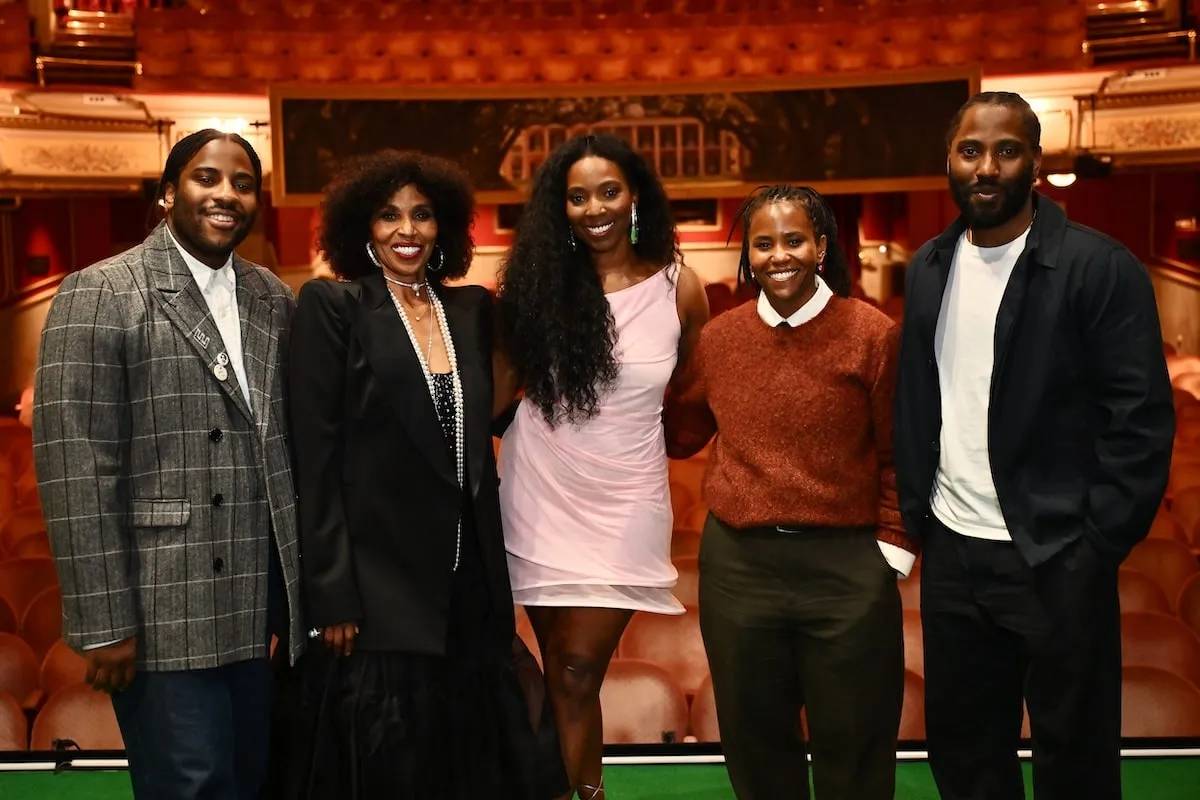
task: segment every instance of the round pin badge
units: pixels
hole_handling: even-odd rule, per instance
[[[222,366],[228,365],[229,361],[228,355],[224,352],[218,354],[217,359],[218,364]]]
[[[213,372],[216,378],[221,381],[226,381],[228,377],[228,373],[226,367],[223,365],[219,364],[214,367]]]

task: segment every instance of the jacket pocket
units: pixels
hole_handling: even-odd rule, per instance
[[[140,500],[136,499],[131,501],[131,523],[133,527],[182,527],[186,525],[190,518],[191,505],[188,499],[169,500]]]

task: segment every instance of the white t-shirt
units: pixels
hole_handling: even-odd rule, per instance
[[[1014,267],[1024,249],[1029,229],[1011,242],[997,247],[978,247],[968,242],[965,233],[958,241],[935,332],[935,349],[939,375],[942,416],[939,461],[931,498],[932,513],[949,529],[966,536],[992,540],[1011,541],[999,504],[991,470],[988,442],[988,415],[995,354],[996,315]]]

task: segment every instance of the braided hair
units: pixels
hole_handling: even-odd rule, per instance
[[[840,246],[836,219],[823,197],[811,187],[782,184],[760,187],[750,194],[742,204],[735,217],[741,229],[742,242],[739,266],[739,285],[757,285],[750,263],[749,254],[749,229],[754,214],[767,205],[773,203],[791,203],[805,210],[812,226],[815,238],[826,237],[827,245],[825,257],[821,264],[820,276],[834,293],[847,298],[851,293],[851,280],[846,258]],[[731,228],[727,243],[732,238],[733,232]]]

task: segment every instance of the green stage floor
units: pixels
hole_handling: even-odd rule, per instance
[[[719,765],[622,765],[606,767],[606,786],[610,800],[734,800],[724,768]],[[57,775],[47,772],[7,772],[0,772],[0,798],[7,800],[128,800],[132,797],[127,776],[124,772],[65,772]],[[1196,800],[1200,795],[1200,758],[1139,758],[1125,760],[1123,767],[1124,800]],[[898,767],[897,800],[939,800],[927,764],[923,762],[903,762]],[[1026,763],[1027,799],[1033,797]]]

